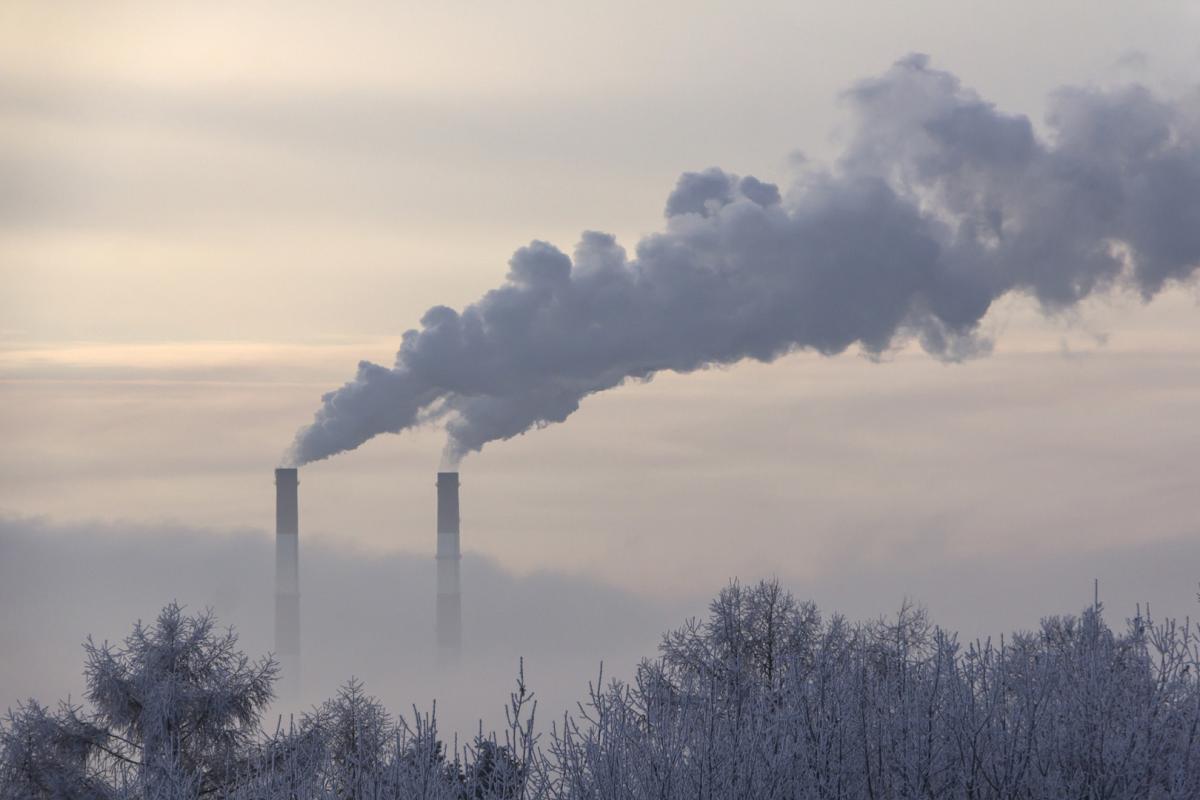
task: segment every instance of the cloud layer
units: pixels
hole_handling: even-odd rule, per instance
[[[775,185],[714,169],[682,175],[666,203],[666,229],[642,240],[633,259],[605,233],[585,232],[572,257],[539,240],[513,254],[506,283],[461,311],[438,305],[421,317],[421,328],[406,332],[393,367],[362,361],[354,380],[325,395],[312,423],[298,432],[288,459],[299,465],[354,448],[380,433],[399,432],[428,421],[446,424],[448,464],[495,441],[566,419],[590,395],[665,370],[684,372],[749,358],[767,362],[799,348],[833,355],[855,345],[876,355],[913,336],[935,357],[954,360],[987,351],[989,343],[978,335],[978,324],[994,301],[1011,292],[1032,294],[1046,310],[1060,310],[1116,285],[1132,285],[1145,297],[1192,275],[1200,261],[1200,123],[1195,96],[1170,102],[1137,85],[1110,90],[1064,89],[1053,96],[1045,136],[1039,137],[1028,117],[1004,114],[920,56],[909,57],[845,93],[855,124],[843,154],[831,168],[809,167],[784,196]]]
[[[603,661],[606,676],[629,677],[640,658],[654,656],[662,633],[701,613],[725,580],[694,581],[689,596],[671,600],[616,588],[583,576],[545,570],[519,577],[468,551],[463,564],[464,660],[458,671],[439,668],[434,657],[434,562],[428,555],[358,553],[302,534],[301,563],[303,684],[300,708],[327,698],[350,676],[356,676],[393,711],[405,713],[415,704],[424,709],[435,699],[445,728],[469,735],[482,716],[488,726],[503,724],[502,710],[521,658],[546,728],[581,698]],[[166,602],[177,600],[193,611],[212,608],[222,624],[235,626],[244,651],[256,657],[272,650],[272,537],[261,529],[222,530],[166,524],[63,522],[0,515],[0,711],[32,695],[45,703],[82,692],[83,638],[120,641],[136,619],[152,619]],[[1101,596],[1113,621],[1134,615],[1137,602],[1152,601],[1156,617],[1193,614],[1200,539],[1188,530],[1170,539],[1056,554],[875,561],[846,555],[838,570],[824,570],[808,581],[789,577],[789,559],[779,559],[779,576],[798,597],[815,600],[823,611],[861,621],[894,611],[905,597],[928,605],[933,619],[966,639],[1034,627],[1043,614],[1075,612],[1092,600],[1092,578],[1100,578]],[[904,540],[905,550],[924,554],[940,550],[939,539],[954,536],[952,522]],[[767,575],[742,573],[739,577],[749,583]]]
[[[432,557],[397,554],[382,556],[355,552],[308,539],[301,546],[302,687],[298,705],[276,709],[286,714],[331,697],[348,678],[357,677],[393,709],[402,712],[437,702],[443,724],[468,735],[482,716],[497,725],[523,657],[529,678],[551,718],[571,707],[604,661],[609,670],[630,671],[640,657],[653,653],[661,632],[704,604],[645,600],[580,576],[545,571],[518,577],[471,553],[463,560],[465,656],[457,671],[438,666],[434,654],[434,565]],[[83,640],[90,635],[98,641],[121,641],[138,619],[150,619],[174,599],[194,611],[211,608],[222,624],[236,627],[244,651],[255,657],[273,650],[273,537],[252,529],[225,531],[168,524],[61,522],[0,516],[0,711],[32,696],[49,703],[82,692]]]

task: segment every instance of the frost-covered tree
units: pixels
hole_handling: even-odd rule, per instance
[[[86,696],[94,710],[94,724],[106,731],[112,744],[111,757],[134,767],[133,778],[146,797],[189,797],[221,791],[236,775],[240,760],[258,734],[260,717],[272,698],[272,683],[278,672],[276,663],[267,656],[254,662],[238,649],[233,630],[218,631],[212,613],[189,616],[174,602],[163,609],[152,625],[137,624],[121,646],[97,645],[89,639],[85,645]]]
[[[88,709],[64,704],[54,713],[31,700],[0,721],[0,800],[199,800],[606,800],[746,798],[811,800],[1179,800],[1200,798],[1200,631],[1193,623],[1155,622],[1139,612],[1121,631],[1108,627],[1098,604],[1076,617],[1047,617],[1036,631],[963,645],[909,603],[891,617],[857,625],[797,601],[775,581],[747,586],[733,583],[715,598],[705,619],[691,621],[664,637],[658,658],[644,660],[629,682],[596,680],[578,711],[553,723],[543,743],[534,729],[535,705],[520,673],[508,705],[506,728],[447,750],[432,712],[393,717],[353,679],[331,700],[267,733],[257,727],[276,670],[269,658],[253,662],[237,650],[233,633],[217,631],[210,615],[189,616],[169,605],[152,627],[138,625],[120,649],[87,643]]]
[[[661,657],[644,663],[632,683],[595,684],[580,714],[555,727],[544,750],[538,784],[553,798],[951,798],[969,800],[1021,798],[1160,798],[1200,798],[1200,658],[1195,627],[1135,617],[1121,633],[1107,627],[1098,606],[1077,617],[1047,618],[1037,632],[962,647],[953,635],[934,627],[923,611],[906,604],[894,618],[854,626],[835,616],[823,622],[812,606],[797,603],[773,581],[748,587],[732,584],[713,602],[707,620],[690,622],[664,638]]]
[[[353,678],[339,690],[337,697],[327,702],[305,720],[304,726],[320,731],[325,743],[324,749],[325,783],[333,796],[355,800],[363,800],[380,796],[384,786],[393,737],[393,726],[390,716],[379,701],[366,693],[361,683]]]
[[[109,738],[103,730],[81,718],[78,707],[63,703],[56,714],[32,700],[14,710],[10,710],[0,729],[0,800],[54,800],[72,798],[83,800],[103,800],[116,796],[96,762],[96,756],[105,749]]]

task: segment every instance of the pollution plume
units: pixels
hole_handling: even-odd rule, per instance
[[[1062,89],[1053,94],[1041,134],[1026,116],[1005,114],[918,54],[844,93],[853,121],[842,154],[828,166],[806,165],[786,193],[770,183],[714,168],[683,175],[667,199],[665,229],[641,239],[632,259],[610,234],[587,231],[571,256],[539,240],[513,254],[505,283],[462,310],[436,305],[404,337],[392,367],[362,361],[353,380],[326,395],[312,423],[299,431],[290,454],[298,465],[354,448],[376,435],[432,421],[446,425],[448,465],[492,442],[567,419],[588,395],[669,370],[681,373],[749,358],[767,362],[801,348],[832,356],[854,346],[876,355],[914,339],[934,357],[954,361],[989,351],[979,323],[993,302],[1010,292],[1032,295],[1048,313],[1062,310],[1097,292],[1131,287],[1148,299],[1171,283],[1190,279],[1200,263],[1200,93],[1167,98],[1141,86]]]

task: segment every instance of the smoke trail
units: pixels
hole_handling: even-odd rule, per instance
[[[1148,299],[1169,282],[1188,279],[1200,264],[1200,93],[1172,102],[1136,85],[1112,90],[1064,89],[1053,95],[1046,139],[1039,139],[1027,117],[1002,114],[922,56],[911,56],[846,92],[855,124],[845,150],[832,168],[808,170],[783,198],[776,186],[716,169],[684,174],[667,200],[665,230],[640,241],[633,259],[607,233],[585,232],[571,257],[539,240],[513,254],[506,282],[461,311],[435,306],[404,337],[393,368],[362,362],[355,379],[325,396],[312,424],[298,431],[292,459],[300,464],[354,448],[379,433],[401,431],[421,421],[444,420],[448,434],[447,459],[453,462],[493,441],[566,419],[587,395],[665,370],[681,372],[747,358],[768,361],[800,347],[834,355],[855,344],[875,354],[913,336],[936,358],[957,359],[988,350],[976,327],[992,302],[1010,291],[1031,294],[1048,310],[1060,309],[1115,285],[1132,285]]]

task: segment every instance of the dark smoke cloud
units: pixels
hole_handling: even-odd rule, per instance
[[[609,234],[585,231],[572,257],[539,240],[513,254],[506,283],[460,311],[438,305],[423,315],[420,329],[405,333],[393,368],[362,362],[354,380],[325,396],[312,424],[297,433],[292,459],[302,464],[356,447],[381,432],[398,432],[422,422],[445,421],[450,463],[492,442],[566,419],[587,395],[666,370],[681,372],[750,358],[766,362],[802,347],[833,355],[855,345],[875,355],[914,337],[934,356],[954,361],[989,350],[977,327],[993,301],[1010,292],[1031,294],[1050,312],[1117,285],[1130,285],[1148,299],[1168,283],[1189,278],[1200,263],[1200,117],[1196,95],[1168,101],[1141,87],[1060,90],[1052,97],[1046,136],[1040,137],[1027,117],[1002,113],[921,56],[911,56],[846,92],[855,125],[842,157],[829,169],[809,168],[783,198],[775,185],[714,169],[682,175],[666,203],[666,230],[642,239],[632,260]]]

